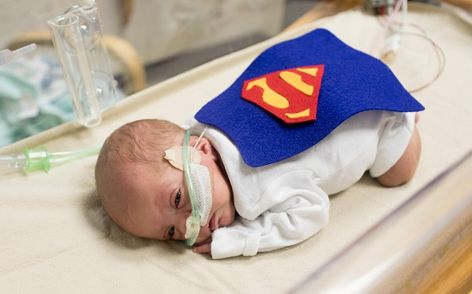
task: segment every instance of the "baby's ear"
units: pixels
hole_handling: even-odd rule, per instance
[[[196,147],[196,149],[202,153],[202,155],[209,157],[210,157],[210,159],[217,161],[216,151],[209,140],[205,138],[201,138]],[[194,142],[191,143],[194,144],[195,144],[197,139],[196,136]]]

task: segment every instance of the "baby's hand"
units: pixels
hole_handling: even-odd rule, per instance
[[[204,254],[210,254],[211,256],[211,241],[212,241],[211,237],[194,245],[193,251],[197,253]]]

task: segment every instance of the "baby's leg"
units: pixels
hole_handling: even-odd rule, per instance
[[[387,172],[377,178],[376,178],[379,183],[385,186],[389,187],[393,187],[401,185],[406,183],[412,178],[414,174],[419,161],[420,156],[421,152],[421,143],[418,131],[415,125],[415,128],[411,138],[409,144],[406,149],[402,156]],[[418,115],[415,120],[418,121]]]

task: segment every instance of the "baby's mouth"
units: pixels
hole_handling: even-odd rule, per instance
[[[216,231],[214,230],[218,229],[218,223],[217,219],[215,215],[215,214],[214,212],[209,222],[209,227],[211,232]]]

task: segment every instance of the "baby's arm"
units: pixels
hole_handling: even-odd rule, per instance
[[[274,183],[262,196],[258,204],[267,211],[252,220],[241,218],[229,227],[219,229],[214,232],[211,247],[212,258],[217,259],[241,255],[252,256],[259,252],[269,251],[296,244],[308,238],[316,233],[327,224],[329,212],[329,200],[325,192],[319,188],[311,171],[304,170],[300,171],[294,171],[277,179]]]

